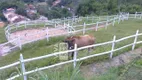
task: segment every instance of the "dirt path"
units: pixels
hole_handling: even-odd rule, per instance
[[[92,64],[85,66],[81,66],[81,72],[87,80],[88,80],[94,76],[95,75],[100,75],[106,72],[109,68],[114,67],[116,67],[130,62],[134,60],[133,59],[139,56],[142,56],[142,48],[138,48],[140,49],[135,49],[137,50],[127,52],[116,57],[112,57],[114,58],[110,60],[109,59],[103,62],[95,62]]]
[[[39,39],[46,38],[47,34],[47,29],[45,28],[36,28],[38,29],[32,28],[34,29],[29,29],[15,32],[10,35],[10,39],[12,40],[18,38],[20,36],[21,43],[25,43],[33,40],[38,40]],[[48,31],[48,36],[53,36],[61,34],[65,33],[64,34],[68,33],[67,32],[67,31],[63,29],[53,28],[49,28]]]

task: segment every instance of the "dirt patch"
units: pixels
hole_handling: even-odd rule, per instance
[[[32,28],[34,29],[29,29],[15,32],[11,33],[10,38],[10,40],[16,39],[16,38],[20,37],[20,39],[21,43],[25,43],[34,40],[32,41],[41,39],[46,38],[47,34],[49,35],[47,36],[54,36],[62,34],[66,34],[68,32],[66,30],[57,28],[49,28],[47,32],[47,28],[38,28],[36,29]],[[16,45],[16,42],[15,43]]]
[[[104,73],[109,69],[112,67],[116,67],[124,64],[131,63],[129,62],[133,61],[133,59],[137,57],[142,55],[142,49],[141,48],[139,49],[135,49],[137,50],[127,52],[116,57],[113,57],[113,59],[104,61],[105,62],[96,62],[92,64],[85,66],[81,66],[81,72],[85,77],[87,80],[94,76],[94,75],[98,76],[96,75],[100,75]]]

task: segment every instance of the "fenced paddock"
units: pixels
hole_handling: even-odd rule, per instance
[[[8,44],[9,42],[13,45],[8,47],[11,47],[5,52],[9,52],[13,50],[11,49],[17,49],[18,46],[21,50],[22,48],[22,46],[28,43],[29,43],[44,39],[48,39],[46,40],[48,41],[50,37],[60,36],[65,35],[69,35],[74,34],[80,32],[82,32],[82,34],[85,34],[87,30],[93,30],[97,31],[100,28],[105,27],[107,30],[107,26],[110,24],[114,25],[117,21],[119,23],[121,21],[128,19],[129,15],[130,14],[125,14],[121,15],[106,16],[96,17],[79,17],[59,19],[47,21],[31,21],[8,25],[5,29],[5,34],[8,41],[8,42],[3,44],[0,46],[5,46],[4,44]],[[79,22],[79,26],[78,24]]]
[[[78,49],[76,44],[75,47],[73,50],[68,50],[66,51],[53,53],[51,54],[38,57],[26,59],[23,58],[22,54],[20,54],[20,61],[18,61],[12,64],[6,66],[0,67],[0,70],[2,70],[17,66],[17,65],[21,65],[21,73],[11,77],[12,78],[6,79],[8,80],[12,80],[18,77],[23,76],[23,79],[26,80],[27,80],[27,75],[28,75],[35,72],[47,69],[58,66],[70,63],[73,63],[73,66],[76,67],[77,62],[80,61],[86,60],[93,57],[102,56],[108,54],[109,54],[109,57],[112,58],[114,54],[114,52],[118,51],[125,48],[129,47],[133,48],[131,49],[134,50],[136,45],[139,44],[141,44],[142,42],[142,41],[138,40],[139,37],[142,36],[142,33],[139,33],[139,29],[138,31],[137,29],[136,34],[119,39],[118,38],[117,40],[115,35],[112,40],[107,42],[96,44],[83,47],[79,48]],[[30,62],[39,60],[47,58],[61,54],[68,54],[70,52],[75,52],[74,55],[74,56],[73,60],[70,60],[62,62],[47,66],[35,69],[35,70],[26,71],[25,64],[25,63],[29,63]],[[110,50],[95,54],[93,54],[83,57],[78,58],[77,53],[78,55],[78,51],[86,49],[91,47],[95,47],[108,45],[109,44],[111,45],[111,49]],[[132,38],[133,38],[133,42],[129,44],[127,44],[118,48],[116,48],[116,44],[121,42],[122,41],[129,39]]]
[[[131,43],[127,45],[122,47],[122,50],[124,48],[132,46],[133,43]],[[118,42],[115,42],[114,45],[116,47],[116,44],[119,43],[119,41],[121,42],[121,41],[127,40],[125,39],[123,40],[123,37],[122,40],[120,39],[120,40],[118,40]],[[86,57],[78,58],[76,60],[78,61],[79,60],[81,59],[82,60],[86,59]],[[121,47],[118,48],[114,48],[114,52],[118,51],[119,49],[121,49]],[[66,34],[75,33],[75,31],[72,30],[70,30],[71,32],[69,32]],[[108,51],[108,53],[105,52],[100,52],[103,53],[105,55],[105,54],[108,54],[111,53],[111,51]],[[73,60],[61,64],[64,64],[69,62],[70,63],[73,62],[74,60]],[[50,66],[48,68],[56,66],[56,65],[61,65],[59,63],[53,66]],[[140,44],[142,41],[137,41],[136,44]],[[99,53],[94,55],[94,56],[103,55]],[[100,44],[97,44],[97,46],[96,46],[97,47],[97,46],[105,46],[105,45],[100,45]],[[27,71],[27,72],[24,73],[27,75],[29,73],[30,74],[30,72]],[[81,29],[82,29],[82,31],[81,30],[77,32],[83,32],[82,26]],[[108,42],[108,44],[112,44],[111,42],[113,41]],[[87,59],[90,58],[91,55],[90,56],[87,56]],[[21,63],[18,61],[18,63],[16,63],[18,65]],[[18,47],[20,47],[20,44],[18,44],[18,41],[17,43],[19,46]],[[41,68],[41,69],[39,68],[41,70],[43,69],[44,70],[45,68]],[[71,27],[72,28],[72,26],[70,24],[69,27]],[[66,51],[65,54],[70,51]],[[59,54],[61,53],[61,54],[64,54],[64,53],[61,52]],[[107,45],[107,43],[102,43]],[[137,34],[141,36],[141,33],[140,34]],[[80,51],[80,49],[79,50],[77,49],[77,51]],[[115,21],[112,19],[113,22],[112,23]],[[68,24],[64,24],[68,26]],[[134,37],[130,37],[129,39]],[[119,19],[118,19],[118,22],[119,22]],[[89,27],[89,28],[92,28],[92,27]],[[85,31],[88,31],[85,29]],[[49,55],[49,56],[52,56],[52,55]],[[35,59],[35,60],[38,60],[38,59]],[[34,61],[34,60],[31,60],[31,61]],[[134,36],[134,35],[131,35]],[[28,59],[25,59],[28,60]],[[55,55],[57,55],[55,54]],[[82,58],[84,58],[82,59]],[[38,71],[38,69],[37,70]],[[91,19],[90,19],[91,20]],[[85,23],[86,24],[86,23]],[[84,25],[83,25],[84,26]],[[73,26],[74,27],[74,26]],[[88,26],[87,26],[88,27]],[[100,27],[100,26],[99,26]],[[70,28],[69,28],[70,29]],[[73,28],[74,29],[74,28]],[[68,29],[67,29],[68,30]],[[58,36],[58,35],[57,35]],[[139,38],[139,37],[138,37]],[[116,40],[117,41],[117,40]],[[85,48],[84,49],[85,49]],[[74,50],[73,50],[74,51]],[[46,55],[47,56],[47,55]],[[93,56],[93,55],[92,56]],[[45,57],[44,57],[45,58]],[[41,59],[41,58],[40,58]],[[30,59],[29,59],[30,60]],[[28,61],[27,61],[28,62]],[[47,67],[46,68],[47,68]],[[27,73],[27,74],[26,73]]]

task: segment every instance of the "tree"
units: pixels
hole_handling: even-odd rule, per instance
[[[13,7],[17,9],[16,13],[23,15],[25,15],[25,11],[24,13],[25,9],[25,7],[24,3],[19,0],[6,0],[1,2],[0,3],[0,18],[3,20],[7,20],[3,17],[5,16],[2,14],[4,9],[8,8]]]

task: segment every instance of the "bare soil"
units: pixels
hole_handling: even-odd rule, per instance
[[[46,38],[47,34],[47,29],[45,28],[35,28],[37,29],[33,28],[31,29],[24,30],[20,31],[17,31],[11,34],[10,39],[12,40],[17,38],[20,37],[21,43],[24,43],[32,40],[36,40],[44,38]],[[53,28],[49,28],[48,31],[48,36],[55,36],[55,35],[67,33],[67,31],[63,29]]]

